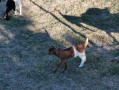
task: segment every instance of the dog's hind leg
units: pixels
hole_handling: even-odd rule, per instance
[[[64,62],[65,65],[64,70],[61,72],[64,73],[67,68],[67,61]]]

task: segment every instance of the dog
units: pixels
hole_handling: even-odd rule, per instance
[[[16,9],[18,5],[20,9],[20,15],[22,15],[22,5],[21,0],[7,0],[6,5],[6,10],[4,14],[3,13],[3,18],[6,18],[6,20],[9,20],[10,16],[10,11],[13,10],[14,10],[16,16]]]
[[[59,67],[60,67],[64,62],[65,66],[64,70],[67,69],[67,60],[71,58],[79,56],[81,58],[81,62],[79,66],[79,67],[83,67],[85,62],[86,62],[86,53],[85,55],[86,48],[88,44],[88,38],[87,38],[84,44],[80,44],[64,49],[60,49],[55,46],[51,46],[48,51],[48,54],[51,55],[56,55],[59,59],[59,63],[55,69],[54,68],[53,73],[56,73]]]
[[[14,0],[15,4],[15,7],[19,6],[20,10],[19,13],[20,11],[20,15],[22,15],[22,5],[21,0]],[[16,10],[15,11],[15,15],[17,15]]]

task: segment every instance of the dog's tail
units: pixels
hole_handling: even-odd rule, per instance
[[[88,38],[87,38],[84,44],[85,49],[86,48],[88,44]]]

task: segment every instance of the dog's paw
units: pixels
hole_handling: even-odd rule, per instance
[[[82,68],[83,66],[84,65],[80,64],[79,67]]]
[[[24,14],[21,13],[18,15],[22,16]]]

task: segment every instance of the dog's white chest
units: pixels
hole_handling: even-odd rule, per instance
[[[75,54],[74,57],[80,56],[79,55],[79,53],[74,47],[73,45],[74,53]]]

